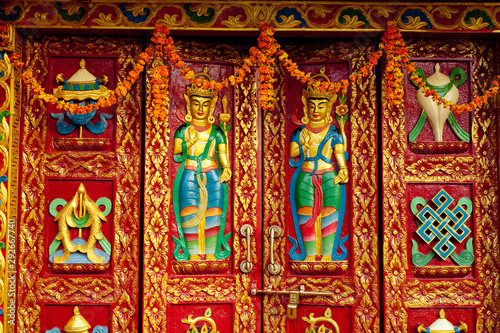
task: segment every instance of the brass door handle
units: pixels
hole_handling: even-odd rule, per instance
[[[289,302],[287,306],[287,317],[290,319],[296,319],[297,315],[297,308],[299,301],[300,296],[332,296],[333,298],[333,293],[329,292],[306,291],[304,285],[300,285],[298,291],[277,290],[273,290],[270,284],[266,289],[260,290],[256,288],[252,288],[250,291],[250,295],[255,295],[259,293],[270,295],[274,294],[283,295],[289,295]]]
[[[268,272],[273,275],[276,275],[280,273],[281,269],[281,267],[279,263],[274,261],[274,239],[280,237],[282,233],[282,229],[278,226],[274,225],[268,228],[268,235],[270,239],[270,262],[268,265]]]
[[[247,251],[246,256],[246,260],[242,261],[240,264],[240,268],[241,272],[247,274],[251,271],[253,267],[253,263],[251,261],[251,236],[253,235],[253,231],[254,231],[252,226],[248,224],[244,224],[240,229],[240,232],[241,236],[246,237]]]

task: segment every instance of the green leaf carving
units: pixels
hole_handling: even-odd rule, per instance
[[[412,245],[413,243],[411,254],[412,252],[412,263],[416,266],[421,267],[427,265],[435,255],[436,254],[432,251],[427,255],[425,255],[418,250],[418,245],[416,241],[412,239]]]
[[[466,249],[464,250],[459,254],[455,252],[451,253],[451,257],[454,262],[460,266],[467,266],[471,265],[474,261],[473,242],[473,238],[471,238],[467,241],[466,245]]]

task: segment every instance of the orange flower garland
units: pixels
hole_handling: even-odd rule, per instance
[[[158,23],[151,39],[153,44],[140,54],[139,59],[134,68],[120,84],[106,96],[100,97],[94,105],[81,106],[57,99],[54,95],[46,93],[42,86],[37,83],[31,70],[24,70],[20,77],[24,83],[28,85],[40,99],[53,104],[71,114],[79,113],[83,114],[99,108],[113,105],[117,103],[117,97],[126,95],[142,72],[145,65],[151,61],[151,57],[158,59],[167,57],[172,64],[181,71],[181,75],[192,84],[205,89],[212,89],[219,91],[226,87],[233,86],[242,82],[247,73],[251,71],[250,66],[254,66],[259,62],[260,101],[262,109],[271,111],[274,107],[274,80],[276,57],[292,76],[303,83],[314,88],[335,93],[341,92],[343,97],[350,83],[369,75],[381,56],[385,51],[387,59],[386,72],[386,95],[389,105],[398,105],[402,103],[404,93],[403,88],[403,81],[404,75],[401,68],[405,68],[413,82],[419,87],[423,88],[425,95],[430,96],[438,103],[450,108],[453,113],[469,112],[487,102],[488,98],[498,93],[499,83],[496,79],[483,96],[476,96],[469,104],[455,105],[441,97],[424,82],[415,72],[415,65],[411,63],[405,43],[400,32],[397,28],[395,22],[389,22],[388,27],[376,52],[373,52],[367,64],[345,79],[335,82],[328,82],[310,79],[310,75],[298,69],[298,65],[289,59],[287,53],[283,50],[274,37],[275,30],[267,24],[260,26],[261,33],[258,39],[258,47],[250,48],[250,56],[244,59],[244,64],[237,71],[236,75],[232,75],[219,82],[196,78],[194,71],[187,67],[176,51],[173,39],[169,36],[169,28]],[[153,68],[152,88],[153,92],[153,115],[162,119],[166,116],[168,81],[169,69],[163,64]],[[6,50],[10,50],[8,31],[6,25],[1,21],[0,26],[0,46]],[[15,68],[22,68],[23,64],[16,53],[12,53],[11,60]]]
[[[153,103],[152,101],[153,109],[153,116],[158,117],[163,121],[166,115],[167,103],[167,99],[168,79],[169,71],[167,66],[163,65],[160,65],[153,68],[152,75],[152,87]]]

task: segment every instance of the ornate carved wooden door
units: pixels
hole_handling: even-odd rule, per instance
[[[373,74],[355,85],[348,96],[316,96],[314,92],[302,92],[307,87],[278,67],[276,87],[278,102],[274,111],[263,111],[258,104],[258,74],[256,70],[235,88],[225,88],[219,93],[213,116],[220,129],[206,123],[195,122],[199,109],[192,110],[197,98],[211,101],[216,98],[208,92],[186,86],[177,69],[171,68],[168,113],[164,121],[146,116],[144,284],[144,331],[182,331],[215,330],[222,332],[299,332],[338,328],[341,332],[379,330],[379,303],[377,223],[377,166],[375,78]],[[294,187],[314,185],[300,177],[299,155],[289,156],[295,129],[305,128],[303,95],[312,100],[329,99],[328,112],[333,111],[327,122],[313,139],[326,148],[319,151],[330,166],[319,165],[318,176],[306,176],[322,183],[316,191],[335,192],[316,216],[309,216],[322,242],[311,242],[311,236],[298,225],[315,207],[296,207]],[[301,69],[334,81],[345,78],[371,54],[371,47],[337,43],[312,45],[307,52],[303,47],[290,46],[287,51],[302,64]],[[178,50],[197,74],[219,81],[236,71],[244,56],[239,47],[187,41],[179,41]],[[209,131],[226,134],[232,173],[227,189],[216,189],[210,179],[210,168],[196,171],[195,159],[210,164],[208,146],[216,147],[222,142],[208,136]],[[337,128],[341,118],[334,119],[336,110],[342,114],[346,109],[344,141],[340,130],[326,125],[332,121]],[[217,191],[228,197],[228,206],[210,204]],[[334,180],[338,165],[349,170],[341,185]],[[220,172],[214,180],[218,184],[225,165],[220,165]],[[211,158],[224,163],[220,151]],[[151,110],[153,101],[149,95],[146,106]],[[334,153],[339,148],[344,165]],[[223,216],[222,222],[214,222],[218,213]],[[216,243],[216,250],[210,250],[208,243]],[[300,189],[299,196],[308,190]],[[224,113],[231,115],[224,120]]]
[[[403,105],[388,106],[383,86],[393,78],[387,76],[377,79],[374,73],[352,84],[346,96],[310,89],[279,67],[275,68],[276,107],[271,111],[261,109],[258,94],[259,77],[257,67],[236,88],[225,88],[219,93],[186,85],[178,70],[170,67],[168,113],[164,119],[152,118],[155,92],[146,95],[142,104],[140,90],[150,91],[154,68],[148,67],[143,85],[138,82],[116,108],[104,108],[87,119],[81,115],[64,114],[35,98],[32,91],[15,90],[23,111],[10,116],[20,142],[19,160],[11,163],[19,168],[19,198],[13,197],[13,223],[19,223],[18,244],[18,271],[6,272],[10,290],[11,276],[17,277],[17,296],[7,293],[7,300],[17,302],[17,322],[6,324],[7,331],[42,332],[60,328],[81,316],[92,326],[112,331],[177,332],[423,332],[441,316],[461,331],[498,332],[498,191],[497,108],[489,104],[474,112],[437,120],[433,113],[438,108],[406,80]],[[42,37],[23,41],[24,56],[38,81],[61,97],[79,103],[92,103],[95,93],[113,88],[129,74],[143,41],[133,38],[74,37]],[[491,81],[496,63],[493,42],[460,40],[436,41],[409,41],[410,53],[425,78],[440,93],[466,103]],[[297,45],[283,46],[299,68],[323,80],[342,80],[365,64],[375,46],[333,41],[313,43],[301,39]],[[177,48],[196,75],[219,81],[237,71],[254,39],[230,40],[229,44],[178,37]]]
[[[104,107],[96,113],[70,115],[38,99],[30,88],[16,88],[17,100],[22,102],[19,113],[12,114],[10,119],[20,131],[12,136],[19,139],[19,159],[13,159],[14,170],[19,171],[19,197],[13,196],[13,205],[18,204],[19,211],[11,213],[13,224],[19,223],[19,235],[9,235],[18,245],[17,295],[8,293],[9,302],[18,306],[5,323],[7,332],[44,332],[75,331],[92,328],[94,332],[134,332],[138,331],[139,297],[139,246],[140,216],[141,86],[137,84],[117,107]],[[113,89],[127,77],[140,53],[140,39],[130,38],[38,36],[23,41],[23,52],[27,67],[33,70],[35,79],[60,98],[80,104],[90,104],[108,89]],[[12,289],[16,289],[16,272],[14,267],[7,272]]]

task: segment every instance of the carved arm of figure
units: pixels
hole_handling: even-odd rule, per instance
[[[301,142],[303,138],[303,141],[302,143],[303,149],[307,150],[313,143],[313,138],[309,132],[304,130],[300,133],[302,134]],[[291,142],[290,145],[290,157],[293,158],[300,156],[300,146],[295,142]]]
[[[197,131],[191,126],[188,129],[189,138],[186,141],[186,147],[188,151],[194,144],[195,144],[199,137],[199,135]],[[174,141],[174,154],[182,154],[182,144],[184,140],[180,138],[176,138]]]
[[[349,175],[346,163],[344,156],[343,144],[335,144],[334,149],[334,153],[338,166],[339,164],[339,169],[340,169],[338,174],[334,179],[335,186],[336,185],[340,183],[347,183],[349,180]]]
[[[227,144],[223,143],[219,144],[218,143],[219,160],[221,164],[223,171],[219,179],[221,183],[229,181],[232,175],[231,168],[230,170],[229,155],[227,149]]]

